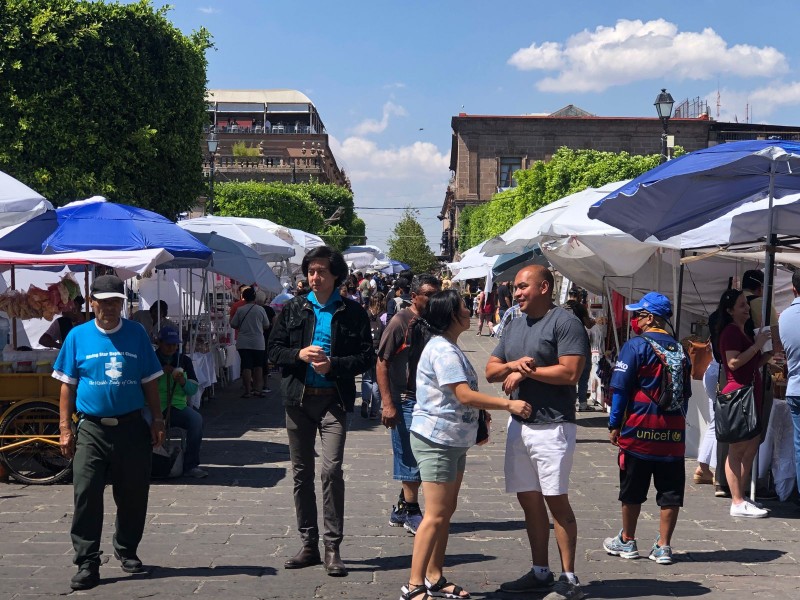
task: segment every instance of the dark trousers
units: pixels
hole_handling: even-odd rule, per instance
[[[143,534],[147,509],[152,451],[150,429],[144,418],[123,422],[114,428],[83,420],[79,425],[76,442],[76,450],[73,463],[74,513],[71,531],[71,538],[75,552],[73,563],[80,566],[91,564],[99,565],[101,556],[100,545],[104,513],[103,496],[107,475],[112,482],[113,494],[117,509],[113,546],[121,556],[127,557],[135,555]]]
[[[323,542],[327,546],[338,546],[343,538],[345,487],[342,467],[347,430],[346,413],[335,396],[305,396],[301,407],[286,406],[286,422],[294,484],[294,498],[298,528],[304,546],[316,546],[319,541],[319,532],[315,488],[315,440],[318,432],[321,440],[321,469],[323,522],[324,528]]]

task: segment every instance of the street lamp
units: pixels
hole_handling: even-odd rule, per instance
[[[214,187],[215,156],[219,143],[214,132],[212,130],[209,134],[206,140],[208,151],[210,155],[210,170],[209,193],[209,199],[206,212],[208,214],[213,214]]]
[[[661,163],[665,162],[668,158],[667,149],[667,142],[668,122],[672,115],[674,100],[664,87],[662,88],[654,103],[658,115],[662,123],[663,131],[661,138]]]

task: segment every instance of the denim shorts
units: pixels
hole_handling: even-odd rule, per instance
[[[446,483],[456,481],[458,474],[465,470],[468,447],[447,446],[435,443],[417,434],[412,431],[410,443],[419,465],[421,480],[425,482]]]
[[[410,444],[410,428],[412,420],[413,408],[416,402],[414,397],[402,398],[400,402],[395,401],[395,405],[399,413],[395,426],[391,431],[393,454],[393,479],[401,481],[420,482],[420,472]],[[393,393],[393,401],[395,396]]]

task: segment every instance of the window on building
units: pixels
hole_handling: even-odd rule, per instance
[[[522,157],[501,157],[500,160],[499,177],[498,188],[504,189],[514,187],[516,187],[517,183],[513,178],[513,173],[522,168]]]

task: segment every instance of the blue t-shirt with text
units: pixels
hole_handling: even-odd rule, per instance
[[[73,328],[69,333],[54,365],[53,377],[64,383],[77,385],[76,408],[78,412],[99,417],[122,415],[145,407],[145,401],[142,384],[158,378],[163,372],[144,328],[138,323],[122,319],[118,327],[109,331],[101,330],[94,320]]]

